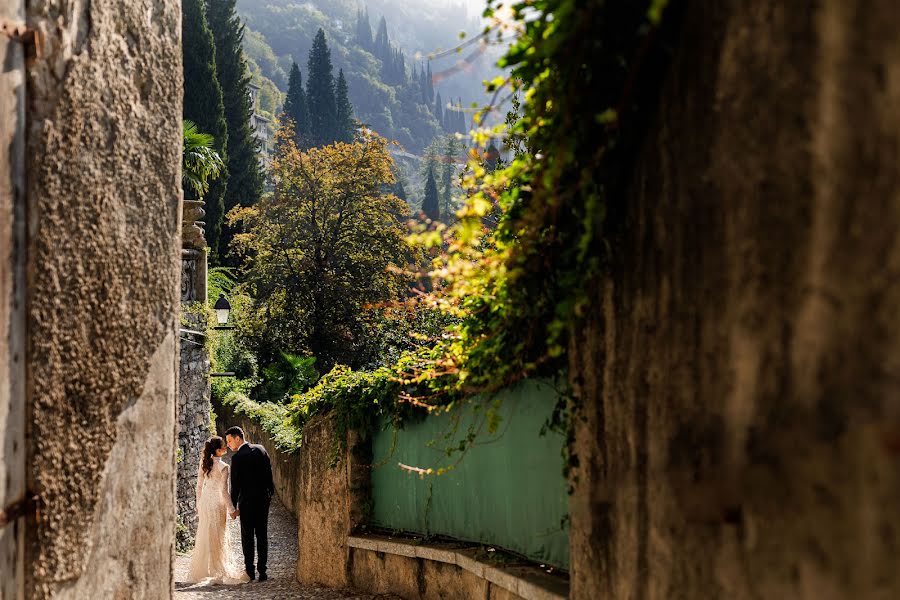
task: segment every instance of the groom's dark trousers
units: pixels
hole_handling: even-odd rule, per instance
[[[267,525],[270,502],[275,492],[270,459],[264,447],[253,444],[245,444],[233,455],[231,463],[231,496],[233,504],[237,507],[240,513],[241,538],[246,570],[251,578],[255,577],[256,570],[263,576],[267,571],[268,548]],[[257,551],[256,569],[254,567],[254,544]]]
[[[245,501],[239,506],[240,516],[241,539],[246,571],[252,578],[254,573],[254,540],[256,543],[256,549],[258,554],[257,567],[260,574],[266,574],[268,553],[267,523],[268,519],[270,501],[266,499],[261,499],[257,501]]]

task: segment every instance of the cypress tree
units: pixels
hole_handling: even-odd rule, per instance
[[[383,15],[380,21],[377,34],[374,41],[374,55],[386,63],[390,61],[390,50],[391,52],[389,37],[388,37],[386,20]]]
[[[427,88],[427,103],[431,103],[434,102],[435,96],[435,92],[432,69],[429,61],[427,68],[426,80]]]
[[[183,0],[182,7],[183,68],[184,80],[183,117],[196,123],[199,130],[215,137],[215,150],[228,165],[227,153],[228,134],[222,89],[217,76],[215,42],[207,21],[206,8],[203,0]],[[206,237],[210,250],[210,264],[218,264],[219,259],[221,230],[224,218],[225,198],[228,174],[226,169],[219,178],[213,181],[204,199],[206,203]]]
[[[440,124],[446,128],[446,121],[444,115],[444,109],[442,99],[440,93],[441,92],[437,92],[433,112],[435,117]]]
[[[407,80],[406,77],[405,62],[405,58],[404,54],[402,50],[398,48],[397,59],[397,81],[396,85],[405,85]]]
[[[288,88],[283,110],[284,114],[294,123],[294,137],[297,147],[301,149],[307,149],[306,141],[309,135],[309,117],[306,96],[302,83],[302,75],[297,64],[293,62],[290,74]]]
[[[308,76],[306,96],[309,116],[309,138],[310,146],[320,146],[329,144],[337,139],[337,111],[334,81],[330,50],[327,45],[324,31],[319,29],[309,55],[308,66]]]
[[[424,64],[420,73],[419,79],[422,96],[422,103],[427,105],[431,103],[428,98],[428,84],[426,70]]]
[[[236,0],[207,0],[209,24],[215,41],[217,74],[223,94],[224,113],[227,129],[227,165],[228,177],[224,200],[224,214],[237,206],[251,206],[259,200],[263,189],[263,176],[257,152],[257,142],[250,129],[250,118],[253,111],[249,91],[250,78],[242,48],[244,27],[236,13]],[[219,247],[220,259],[226,257],[228,248],[236,231],[223,223]]]
[[[456,131],[463,134],[467,133],[467,123],[465,113],[463,109],[462,103],[462,99],[460,98],[458,103],[457,116],[457,123],[455,127]]]
[[[427,218],[433,221],[440,221],[440,210],[438,194],[434,171],[434,167],[432,163],[428,168],[428,172],[424,192],[424,197],[422,207],[422,211]]]
[[[446,137],[441,176],[442,182],[441,199],[442,213],[447,219],[451,213],[451,202],[452,198],[453,176],[455,169],[455,161],[458,150],[458,143],[454,135],[450,135]]]
[[[365,12],[358,9],[357,20],[357,41],[360,46],[367,51],[371,52],[373,48],[373,37],[369,17],[368,10],[366,7]]]
[[[353,142],[356,127],[353,116],[353,108],[349,99],[347,83],[342,69],[340,69],[336,87],[336,106],[338,131],[337,140],[348,143]]]

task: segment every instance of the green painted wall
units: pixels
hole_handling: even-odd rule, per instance
[[[495,434],[488,434],[483,410],[471,404],[456,409],[450,414],[430,415],[423,421],[396,431],[390,426],[375,436],[373,444],[375,466],[372,476],[374,506],[373,525],[408,532],[445,536],[509,549],[540,562],[566,569],[569,565],[567,483],[563,475],[563,435],[551,432],[539,435],[559,396],[548,384],[528,381],[498,395],[500,422]],[[445,449],[457,445],[468,433],[471,426],[480,431],[475,446],[462,456],[458,451],[448,458]],[[425,469],[456,466],[444,474],[422,476],[399,468],[399,464]]]

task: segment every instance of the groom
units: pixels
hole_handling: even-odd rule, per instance
[[[234,426],[226,431],[226,442],[230,450],[234,452],[231,462],[231,500],[236,509],[231,515],[233,519],[240,516],[241,537],[246,570],[251,580],[255,580],[254,559],[254,536],[258,553],[258,561],[259,581],[267,581],[267,564],[268,552],[267,525],[270,502],[275,490],[270,459],[264,447],[246,442],[242,428]]]

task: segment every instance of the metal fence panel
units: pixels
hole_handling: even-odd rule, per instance
[[[558,393],[548,383],[527,381],[498,395],[496,399],[501,420],[494,434],[488,434],[483,403],[473,403],[458,407],[448,414],[432,414],[419,423],[408,424],[399,432],[388,426],[374,437],[374,467],[372,477],[374,507],[373,525],[401,531],[443,536],[505,548],[545,564],[567,569],[569,564],[567,483],[563,475],[564,436],[555,432],[540,433],[557,401]],[[462,455],[458,451],[447,457],[446,448],[457,446],[471,429],[479,432],[474,446]],[[452,468],[442,475],[424,475],[404,469],[400,465],[421,469]]]

